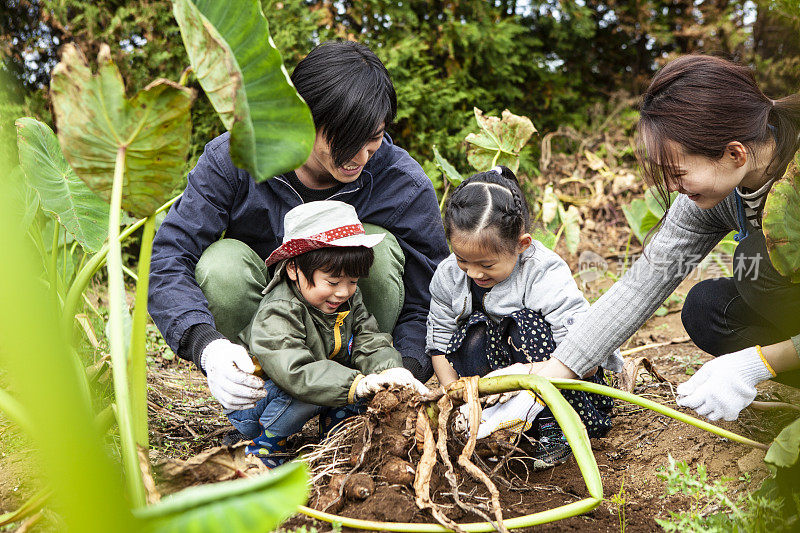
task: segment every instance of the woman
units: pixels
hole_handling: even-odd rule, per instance
[[[692,55],[675,59],[658,72],[643,97],[639,125],[639,154],[647,181],[666,197],[672,190],[680,193],[662,221],[661,226],[630,271],[593,305],[585,317],[575,325],[550,358],[533,369],[538,374],[556,377],[583,376],[607,357],[643,324],[697,264],[731,230],[738,231],[733,277],[703,281],[694,286],[686,298],[682,314],[683,325],[696,345],[716,357],[678,388],[678,403],[712,419],[736,420],[741,410],[752,402],[756,394],[755,384],[773,378],[800,387],[800,287],[778,273],[769,261],[761,224],[764,202],[773,183],[783,175],[799,146],[800,122],[800,94],[772,101],[759,89],[750,70],[720,58]]]

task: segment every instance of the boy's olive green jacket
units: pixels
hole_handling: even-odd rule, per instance
[[[355,402],[355,386],[364,375],[402,366],[401,354],[392,347],[391,335],[379,332],[377,321],[365,308],[359,289],[336,313],[326,314],[308,304],[292,281],[285,277],[283,265],[278,266],[276,275],[265,290],[265,294],[251,323],[239,336],[248,350],[257,361],[264,376],[290,395],[306,403],[335,407]]]

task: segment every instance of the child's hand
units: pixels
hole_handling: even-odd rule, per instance
[[[418,380],[414,378],[412,373],[407,369],[400,367],[396,367],[384,371],[380,375],[384,377],[387,385],[410,386],[415,389],[418,393],[425,394],[429,392],[428,388]]]
[[[509,375],[530,374],[530,364],[516,363],[507,367],[496,369],[482,377],[493,377]],[[504,393],[491,395],[486,398],[485,401],[486,406],[491,406],[498,403],[503,404],[518,394],[519,391],[513,391]]]
[[[374,374],[369,374],[360,379],[356,386],[355,395],[358,399],[373,395],[384,387],[385,381],[382,375],[373,373]]]
[[[544,405],[533,392],[526,390],[505,403],[496,405],[483,410],[477,438],[481,439],[500,429],[508,429],[514,432],[524,431],[530,428],[534,419],[544,409]]]

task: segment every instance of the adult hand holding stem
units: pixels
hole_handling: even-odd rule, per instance
[[[689,380],[678,387],[678,405],[694,409],[697,413],[706,416],[711,420],[736,420],[742,409],[751,404],[756,395],[756,384],[775,377],[780,373],[800,368],[800,360],[792,340],[782,342],[763,347],[755,346],[720,356],[704,364]]]

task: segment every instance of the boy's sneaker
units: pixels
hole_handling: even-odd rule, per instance
[[[273,435],[265,430],[245,447],[245,454],[251,454],[257,457],[270,469],[275,468],[283,464],[287,460],[286,445],[286,437]]]
[[[534,448],[534,452],[531,456],[534,460],[534,470],[543,470],[561,464],[567,460],[572,453],[571,448],[557,422],[552,418],[545,418],[539,417],[534,425],[536,429]]]

